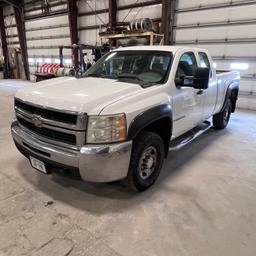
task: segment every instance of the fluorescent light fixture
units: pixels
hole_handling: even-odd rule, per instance
[[[68,64],[72,64],[72,60],[71,59],[67,59],[63,61],[65,62],[63,63]]]
[[[247,70],[249,66],[248,63],[231,63],[230,68],[232,69],[243,70]]]
[[[48,59],[45,59],[45,63],[51,63],[51,59],[50,58],[46,58]]]
[[[60,60],[59,59],[55,59],[54,62],[54,63],[59,64],[60,64]]]
[[[36,61],[38,63],[42,63],[42,58],[37,58]]]
[[[34,63],[34,58],[28,58],[29,63]]]
[[[215,68],[217,67],[217,63],[215,61],[213,64],[214,69]]]

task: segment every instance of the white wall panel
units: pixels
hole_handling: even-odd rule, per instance
[[[240,44],[190,44],[190,46],[195,47],[208,49],[212,56],[216,56],[237,57],[249,57],[256,56],[256,48],[254,44],[252,43],[250,44],[246,43],[248,44],[243,44],[243,46],[242,48]]]
[[[87,4],[85,0],[80,0],[79,3],[78,7],[79,9],[79,13],[86,12],[91,12],[93,10],[97,10],[108,9],[108,0],[101,0],[99,1],[95,0],[87,1]]]
[[[256,17],[256,5],[252,5],[248,6],[243,6],[217,9],[198,11],[189,12],[183,13],[179,13],[176,15],[177,25],[193,24],[202,23],[209,23],[225,21],[229,20],[231,21],[238,20],[242,20],[255,19]]]
[[[57,56],[59,55],[59,49],[57,48],[55,49],[39,49],[41,50],[35,49],[28,49],[28,53],[29,57],[32,56],[46,56],[50,55]]]
[[[139,8],[133,8],[131,12],[128,8],[128,10],[120,10],[118,13],[118,21],[121,22],[125,19],[125,21],[132,21],[135,19],[146,18],[150,18],[152,19],[161,17],[162,6],[158,4],[158,5],[147,6]]]
[[[54,39],[40,40],[31,40],[27,41],[27,45],[28,47],[39,46],[54,46],[58,47],[60,45],[70,45],[70,39],[68,38],[62,38],[58,39]],[[40,54],[40,49],[38,51]]]
[[[251,95],[247,96],[240,96],[238,99],[238,101],[237,105],[239,108],[252,110],[256,110],[256,106],[255,95]]]
[[[45,36],[52,36],[67,35],[67,37],[69,37],[70,31],[69,27],[59,27],[61,28],[47,29],[33,31],[29,31],[26,33],[27,37],[27,38]]]
[[[33,47],[33,46],[37,47],[44,46],[42,47],[53,46],[57,47],[60,45],[70,45],[70,32],[69,27],[60,27],[68,24],[68,15],[60,16],[44,19],[40,19],[26,22],[26,30],[33,29],[39,29],[34,31],[26,31],[26,35],[28,39],[27,43],[28,47]],[[29,50],[29,54],[36,55],[40,56],[40,54],[45,55],[45,51],[47,51],[47,55],[56,55],[56,49],[32,49],[34,50]],[[47,39],[29,40],[30,38],[45,37],[49,37],[59,36],[63,36],[66,38],[59,38],[55,39],[53,38]],[[61,26],[58,28],[52,28],[42,29],[42,28],[51,26]]]
[[[13,42],[19,42],[18,36],[14,37],[10,37],[8,38],[7,36],[7,44],[11,44]]]
[[[15,27],[7,27],[6,29],[6,33],[7,37],[9,35],[17,35],[17,29],[15,24]]]
[[[176,39],[177,41],[182,40],[189,40],[193,39],[194,40],[196,39],[201,40],[220,39],[229,38],[227,39],[250,38],[256,38],[256,25],[254,24],[252,25],[248,25],[224,26],[212,27],[200,28],[182,29],[178,29],[176,32]]]
[[[99,40],[98,36],[99,30],[83,30],[85,31],[80,31],[79,36],[80,43],[84,43],[93,45],[98,44],[99,44]]]
[[[78,22],[79,27],[84,26],[89,26],[98,25],[107,24],[108,22],[108,13],[106,14],[98,14],[97,16],[93,15],[87,16],[79,17]]]
[[[256,74],[256,62],[251,62],[244,60],[245,61],[229,60],[214,60],[217,66],[217,69],[222,70],[234,70],[239,71],[241,75],[251,75]],[[232,67],[232,64],[236,64],[236,68]],[[238,67],[241,66],[241,68]],[[247,68],[246,66],[247,64]]]
[[[61,24],[69,24],[68,20],[68,16],[67,15],[63,15],[61,16],[53,17],[45,19],[41,19],[30,21],[26,21],[26,29],[34,28],[38,28],[46,26],[56,25]]]
[[[178,9],[191,8],[202,6],[216,5],[221,4],[229,4],[230,2],[230,0],[197,0],[190,1],[186,0],[178,0]],[[241,0],[232,0],[233,3],[237,2],[241,2]]]

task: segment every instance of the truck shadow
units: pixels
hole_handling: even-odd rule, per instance
[[[167,182],[169,187],[170,183],[174,182],[176,175],[180,175],[184,165],[188,166],[191,161],[201,152],[205,149],[211,147],[212,143],[219,140],[229,132],[229,130],[216,131],[210,128],[207,132],[185,147],[175,152],[171,152],[165,162],[160,176],[155,185],[148,190],[142,193],[138,193],[131,191],[122,181],[104,184],[96,184],[73,180],[57,175],[43,175],[35,171],[30,166],[28,160],[24,159],[19,162],[18,168],[23,177],[33,186],[36,191],[40,190],[44,194],[49,197],[49,200],[55,200],[84,211],[100,214],[115,212],[128,208],[135,205],[141,204],[145,201],[164,191],[168,191],[166,187]]]

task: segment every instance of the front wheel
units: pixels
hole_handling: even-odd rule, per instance
[[[232,108],[231,101],[229,98],[226,103],[225,107],[222,112],[219,113],[214,115],[213,118],[213,124],[214,128],[218,129],[222,129],[226,128],[227,125],[229,121],[231,113]]]
[[[133,188],[139,191],[143,191],[150,187],[155,182],[159,175],[161,170],[164,158],[164,145],[163,141],[160,136],[154,133],[147,131],[143,131],[138,135],[134,141],[133,146],[128,174],[127,179],[128,184]]]

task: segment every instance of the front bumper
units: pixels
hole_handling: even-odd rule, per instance
[[[79,151],[53,145],[39,140],[31,133],[26,132],[19,127],[17,121],[13,121],[11,128],[13,140],[22,153],[27,156],[26,154],[30,154],[43,160],[43,161],[51,163],[51,166],[54,166],[54,163],[64,166],[78,169],[81,177],[84,180],[94,182],[108,182],[122,179],[127,176],[129,165],[132,145],[132,141],[129,141],[115,144],[103,145],[85,145]]]

